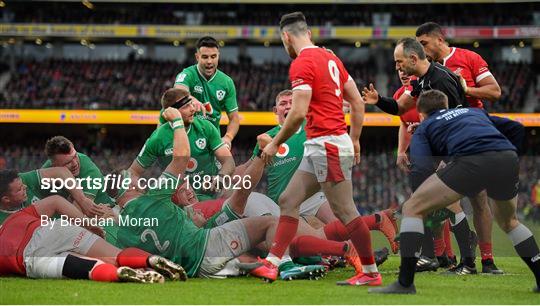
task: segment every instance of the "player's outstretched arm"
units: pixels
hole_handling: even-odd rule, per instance
[[[219,175],[224,176],[230,176],[234,173],[235,169],[235,164],[234,159],[231,152],[227,146],[220,146],[214,153],[219,162],[221,163],[222,167],[220,171],[219,170]]]
[[[351,120],[350,135],[351,139],[353,142],[355,153],[355,164],[358,164],[360,161],[360,145],[359,141],[361,134],[363,125],[365,110],[364,101],[363,103],[362,97],[353,79],[349,79],[344,85],[344,99],[348,101],[350,105],[350,115]]]
[[[83,213],[88,216],[93,216],[100,215],[101,211],[97,205],[90,199],[84,195],[82,189],[73,188],[67,190],[82,210]],[[50,168],[44,168],[39,170],[42,178],[60,179],[65,181],[69,179],[74,180],[75,179],[71,172],[67,168],[63,167],[54,167]]]
[[[188,137],[186,132],[184,128],[184,124],[179,110],[171,107],[169,107],[164,111],[163,116],[166,120],[172,123],[172,127],[174,131],[173,138],[173,152],[171,161],[164,171],[174,176],[178,176],[184,173],[190,156],[190,149]]]
[[[368,89],[365,86],[362,92],[362,96],[364,100],[367,104],[371,104],[375,105],[380,109],[385,112],[389,114],[396,115],[400,115],[406,112],[413,107],[414,107],[415,103],[414,99],[410,92],[405,92],[397,101],[392,98],[380,96],[372,84],[370,84]]]
[[[312,94],[312,90],[293,90],[292,107],[288,114],[282,127],[278,134],[273,138],[272,142],[265,147],[261,156],[265,164],[270,164],[272,161],[280,145],[282,144],[288,139],[297,131],[304,120],[307,114]]]

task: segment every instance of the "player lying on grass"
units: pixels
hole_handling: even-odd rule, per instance
[[[187,277],[182,267],[162,257],[153,255],[136,248],[119,249],[97,236],[104,234],[100,228],[89,225],[85,228],[67,224],[61,224],[58,219],[54,222],[48,219],[57,213],[72,222],[82,222],[85,217],[76,207],[60,196],[56,195],[44,198],[23,209],[19,209],[8,217],[0,228],[0,275],[20,275],[32,278],[66,278],[113,282],[122,281],[148,283],[164,283],[164,275],[175,280],[186,280]],[[22,198],[21,180],[15,171],[3,169],[0,173],[0,185],[1,209],[10,211],[16,208],[14,198],[18,193]],[[138,270],[141,268],[151,268],[157,271]]]
[[[420,186],[404,204],[402,210],[404,216],[401,223],[401,263],[398,281],[384,288],[371,289],[370,292],[379,293],[416,294],[414,283],[415,268],[423,234],[423,218],[432,211],[443,208],[466,196],[472,196],[483,190],[487,190],[487,195],[494,201],[493,210],[495,219],[502,230],[507,233],[512,242],[517,253],[532,271],[536,280],[535,292],[540,292],[540,251],[531,231],[517,219],[516,211],[519,182],[519,161],[515,146],[499,132],[485,111],[472,108],[461,108],[448,110],[448,99],[444,93],[436,90],[431,90],[423,93],[419,98],[417,107],[422,122],[413,135],[411,150],[413,169],[426,178]],[[432,174],[435,169],[435,158],[447,158],[448,164]]]
[[[191,155],[186,170],[190,180],[200,182],[205,179],[212,178],[213,184],[208,188],[204,188],[206,184],[201,184],[196,189],[197,196],[201,200],[213,199],[217,197],[217,180],[225,176],[230,176],[234,172],[235,166],[234,159],[229,149],[220,137],[219,130],[209,121],[195,116],[195,109],[188,91],[182,88],[171,88],[164,93],[161,100],[163,108],[173,107],[180,110],[185,126],[189,141]],[[146,169],[152,166],[156,161],[162,171],[170,163],[173,145],[172,140],[173,129],[170,124],[163,124],[155,130],[145,143],[136,159],[130,167],[130,171],[134,176],[141,177]],[[221,164],[221,169],[216,165],[216,161]]]
[[[246,252],[261,242],[269,243],[273,237],[276,225],[275,218],[266,216],[235,220],[210,229],[197,227],[187,216],[184,211],[173,203],[171,199],[179,185],[179,178],[184,172],[190,156],[190,150],[189,141],[183,125],[182,116],[178,109],[170,107],[164,111],[163,117],[170,121],[174,139],[173,142],[172,159],[162,175],[159,188],[147,191],[141,190],[134,179],[126,189],[111,185],[108,191],[115,199],[123,209],[120,215],[132,218],[156,218],[160,223],[147,226],[120,226],[118,232],[118,244],[123,247],[131,246],[140,248],[153,253],[157,253],[185,267],[189,276],[211,277],[222,269],[228,261]],[[283,278],[296,277],[307,277],[309,273],[321,275],[325,270],[324,266],[312,265],[289,271],[291,275],[280,273]],[[276,267],[271,274],[265,277],[270,280],[276,280],[278,272]],[[122,171],[120,177],[125,180],[130,177],[129,171]]]

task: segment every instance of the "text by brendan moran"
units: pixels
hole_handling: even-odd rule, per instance
[[[91,227],[110,227],[114,226],[127,227],[159,227],[159,222],[158,218],[133,218],[128,215],[119,215],[117,219],[109,218],[92,217],[78,218],[71,218],[66,215],[60,215],[60,217],[55,219],[50,219],[45,215],[41,215],[41,226],[53,228],[56,226],[68,226]]]

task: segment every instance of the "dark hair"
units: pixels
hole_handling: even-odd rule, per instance
[[[434,22],[428,22],[419,26],[416,31],[416,37],[419,37],[423,35],[433,35],[431,34],[439,35],[444,37],[442,29],[442,27],[438,24]]]
[[[56,136],[51,138],[46,142],[45,147],[45,154],[46,154],[48,158],[52,158],[54,155],[59,154],[69,154],[73,145],[73,143],[65,137],[63,136]]]
[[[404,38],[400,39],[397,43],[397,45],[403,45],[403,51],[405,56],[407,57],[411,55],[412,53],[416,53],[417,54],[419,59],[422,60],[426,59],[425,51],[424,51],[423,47],[416,39],[407,37],[409,38]]]
[[[429,90],[422,93],[419,97],[417,103],[417,109],[419,113],[428,114],[438,110],[444,109],[448,109],[448,99],[446,95],[442,91],[436,90]]]
[[[295,12],[289,13],[282,16],[279,24],[280,30],[290,32],[295,35],[303,34],[307,32],[308,28],[305,16],[302,12]]]
[[[206,36],[199,38],[196,43],[196,49],[198,50],[202,47],[214,48],[218,48],[219,50],[219,45],[216,39],[210,36]]]
[[[161,104],[163,109],[165,109],[172,106],[173,105],[181,99],[187,96],[189,96],[189,92],[186,90],[182,88],[168,88],[164,93],[161,98]]]
[[[9,186],[17,177],[18,179],[18,172],[12,169],[3,169],[5,170],[0,170],[0,197],[5,196],[9,190]]]

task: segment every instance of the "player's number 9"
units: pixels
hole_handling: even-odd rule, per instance
[[[333,60],[329,60],[328,65],[329,72],[331,76],[331,77],[336,84],[337,88],[335,91],[336,96],[340,97],[339,96],[341,95],[340,84],[340,79],[339,70],[335,61]]]

